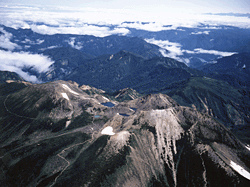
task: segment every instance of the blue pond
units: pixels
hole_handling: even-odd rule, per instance
[[[128,116],[130,116],[124,113],[120,113],[118,114],[126,117]]]
[[[107,102],[105,103],[100,103],[103,105],[111,108],[112,107],[116,105],[111,102]]]
[[[99,118],[101,116],[99,115],[95,115],[94,118]]]
[[[132,110],[136,111],[137,109],[138,108],[133,108],[131,107]]]

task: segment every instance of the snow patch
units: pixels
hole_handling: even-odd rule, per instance
[[[246,145],[246,147],[250,152],[250,146],[248,145]]]
[[[62,95],[65,99],[69,100],[69,98],[67,94],[65,93],[61,93]]]
[[[250,173],[244,169],[244,168],[232,161],[230,161],[230,166],[237,172],[241,175],[249,180],[250,180]]]
[[[71,121],[70,120],[66,122],[65,128],[66,128],[70,125]]]
[[[112,135],[116,134],[113,132],[113,128],[110,126],[109,126],[105,128],[101,131],[101,134],[108,135]]]
[[[78,93],[70,89],[66,84],[62,84],[63,88],[76,95],[80,95]]]
[[[103,99],[104,99],[108,101],[109,101],[109,99],[103,96],[102,95]]]

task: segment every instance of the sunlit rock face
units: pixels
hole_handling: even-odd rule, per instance
[[[0,155],[1,163],[0,184],[4,186],[70,186],[74,187],[83,186],[123,186],[127,187],[136,186],[200,186],[249,186],[250,160],[250,152],[248,146],[242,143],[221,124],[208,115],[191,108],[178,105],[173,99],[163,94],[149,95],[125,102],[109,101],[116,104],[112,107],[104,106],[97,100],[103,96],[96,94],[92,96],[88,95],[71,82],[58,81],[39,85],[25,86],[6,95],[1,95],[0,99],[2,108],[0,122]]]

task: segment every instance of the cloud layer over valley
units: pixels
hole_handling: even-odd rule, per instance
[[[118,9],[110,7],[101,8],[84,6],[74,7],[43,5],[27,5],[6,3],[2,2],[0,5],[0,70],[6,70],[13,71],[21,75],[25,79],[34,82],[38,82],[38,78],[24,71],[24,68],[31,67],[38,72],[43,72],[48,70],[53,61],[45,56],[33,53],[39,53],[45,50],[63,46],[70,47],[83,51],[83,41],[77,39],[77,36],[66,35],[64,39],[56,41],[40,35],[68,34],[83,35],[92,35],[98,37],[105,37],[111,35],[115,35],[144,38],[146,42],[160,46],[160,51],[163,56],[173,58],[189,65],[192,58],[197,61],[198,58],[203,64],[224,56],[229,56],[235,53],[233,46],[236,42],[239,47],[245,46],[244,41],[250,40],[250,38],[245,38],[250,34],[241,30],[249,30],[250,26],[250,19],[249,14],[242,14],[238,17],[237,14],[208,14],[200,12],[181,11],[187,8],[180,7],[180,11],[167,11],[163,8],[158,7],[157,11],[146,11],[146,9],[130,9],[122,8]],[[18,30],[4,28],[4,26],[18,29],[30,29],[38,34],[31,33],[32,36],[20,35]],[[237,28],[243,33],[242,38],[234,36],[238,34]],[[223,31],[236,29],[232,33]],[[228,44],[224,45],[224,41],[229,41]],[[112,46],[111,42],[109,46],[105,45],[104,47]],[[150,9],[154,7],[147,6]],[[98,50],[98,42],[96,45]],[[168,7],[168,10],[172,9]]]
[[[25,52],[20,52],[22,53],[16,52],[6,51],[0,50],[0,62],[1,60],[0,66],[0,70],[3,71],[10,71],[15,72],[22,76],[25,80],[33,82],[39,82],[39,81],[36,76],[30,74],[24,71],[24,68],[31,68],[40,73],[48,71],[51,64],[53,64],[53,61],[47,57],[42,55],[36,54],[32,54]]]
[[[0,35],[0,47],[4,48],[5,49],[11,50],[11,51],[15,49],[16,48],[21,48],[16,44],[11,42],[10,39],[12,38],[12,34],[7,32],[1,27],[0,28],[0,33],[2,33],[2,35]]]
[[[150,43],[157,45],[160,47],[161,47],[160,52],[161,52],[163,56],[176,59],[177,60],[188,64],[189,60],[181,57],[185,54],[183,53],[192,54],[207,54],[214,55],[220,57],[230,56],[236,53],[237,52],[226,52],[214,50],[207,50],[199,48],[194,49],[193,51],[184,49],[182,49],[182,45],[179,43],[169,42],[171,41],[165,40],[160,40],[150,39],[146,39],[147,42]]]

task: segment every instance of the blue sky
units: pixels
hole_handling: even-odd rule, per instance
[[[181,13],[183,12],[194,13],[225,13],[229,12],[240,13],[250,13],[250,0],[202,0],[204,1],[198,0],[190,0],[186,1],[182,0],[90,0],[45,0],[4,0],[0,0],[0,2],[5,3],[18,3],[25,4],[48,5],[61,6],[80,7],[84,8],[89,7],[93,8],[116,9],[127,9],[135,11],[146,11],[152,13],[162,11],[177,12]]]

